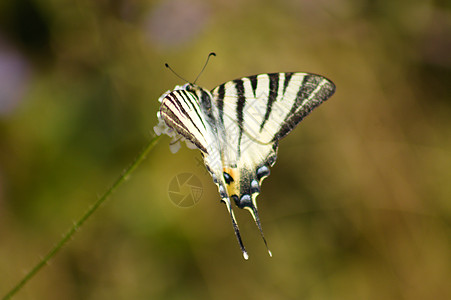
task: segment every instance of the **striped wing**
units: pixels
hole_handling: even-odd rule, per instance
[[[191,93],[184,89],[175,90],[170,93],[168,93],[162,102],[160,109],[161,116],[168,126],[190,141],[199,148],[202,152],[206,153],[208,146],[214,138],[212,135],[211,125],[205,116],[195,94]]]
[[[262,144],[268,144],[279,140],[285,136],[306,116],[316,107],[331,96],[335,90],[334,84],[323,76],[306,73],[272,73],[245,77],[225,83],[215,88],[212,93],[220,114],[220,119],[224,124],[225,128],[238,132],[238,148],[242,143],[239,138],[244,133],[254,140]]]
[[[316,107],[329,98],[335,92],[335,86],[331,81],[322,76],[306,73],[272,73],[251,76],[227,82],[215,88],[212,92],[214,102],[218,112],[218,124],[224,128],[224,137],[221,146],[223,170],[226,180],[228,196],[232,199],[238,207],[249,210],[261,232],[264,239],[258,214],[256,201],[263,179],[269,175],[269,168],[275,163],[278,145],[278,141],[289,133],[305,117]]]

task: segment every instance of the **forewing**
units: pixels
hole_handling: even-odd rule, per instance
[[[245,133],[260,143],[266,144],[279,140],[289,133],[296,125],[316,107],[331,96],[335,90],[335,85],[329,80],[323,76],[307,73],[272,73],[250,76],[227,82],[214,89],[212,93],[225,127],[236,131]],[[239,141],[237,136],[234,141]]]
[[[202,152],[207,153],[207,150],[209,142],[209,134],[207,121],[202,113],[202,110],[195,94],[185,90],[175,90],[167,95],[163,100],[160,109],[161,116],[167,125],[197,146]]]

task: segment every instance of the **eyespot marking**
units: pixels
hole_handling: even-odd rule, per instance
[[[259,186],[258,181],[254,179],[253,181],[252,179],[251,186],[251,193],[256,193],[260,192],[260,190]]]
[[[246,194],[242,196],[240,200],[240,206],[241,208],[246,206],[250,206],[252,205],[251,196]]]
[[[224,179],[227,184],[229,184],[234,181],[233,177],[229,174],[225,172],[223,172]]]
[[[257,169],[256,175],[257,173],[257,177],[260,181],[263,177],[265,177],[269,176],[270,172],[268,167],[265,165],[264,165]]]

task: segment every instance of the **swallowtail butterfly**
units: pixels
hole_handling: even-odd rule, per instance
[[[334,83],[322,76],[308,73],[295,72],[253,75],[226,82],[209,91],[190,82],[165,93],[160,97],[161,106],[157,115],[160,122],[154,129],[157,134],[165,133],[174,138],[171,149],[174,153],[180,146],[179,139],[185,140],[190,148],[198,148],[201,152],[206,166],[219,190],[221,200],[227,207],[237,239],[245,259],[249,257],[242,242],[238,226],[232,208],[232,202],[238,207],[249,211],[260,231],[265,244],[267,246],[259,218],[256,199],[259,194],[262,182],[270,173],[270,169],[275,163],[279,141],[294,129],[298,123],[314,109],[333,94],[336,89]]]

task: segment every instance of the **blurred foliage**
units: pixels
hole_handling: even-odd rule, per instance
[[[277,162],[258,199],[263,227],[274,257],[269,258],[248,212],[236,212],[251,259],[243,261],[228,216],[212,181],[199,161],[199,152],[185,149],[172,156],[165,138],[120,190],[96,213],[61,253],[17,294],[16,299],[230,299],[404,299],[451,299],[451,252],[451,5],[445,1],[361,1],[341,0],[301,1],[179,0],[157,1],[100,0],[96,1],[13,0],[0,2],[0,244],[0,294],[4,294],[47,252],[54,243],[127,166],[153,133],[160,94],[182,82],[164,68],[165,61],[190,81],[196,77],[209,51],[217,53],[198,83],[209,88],[238,77],[267,72],[306,71],[325,75],[337,84],[337,92],[281,143]],[[169,201],[167,186],[172,178],[182,172],[192,172],[203,182],[202,200],[191,209],[180,209]]]

